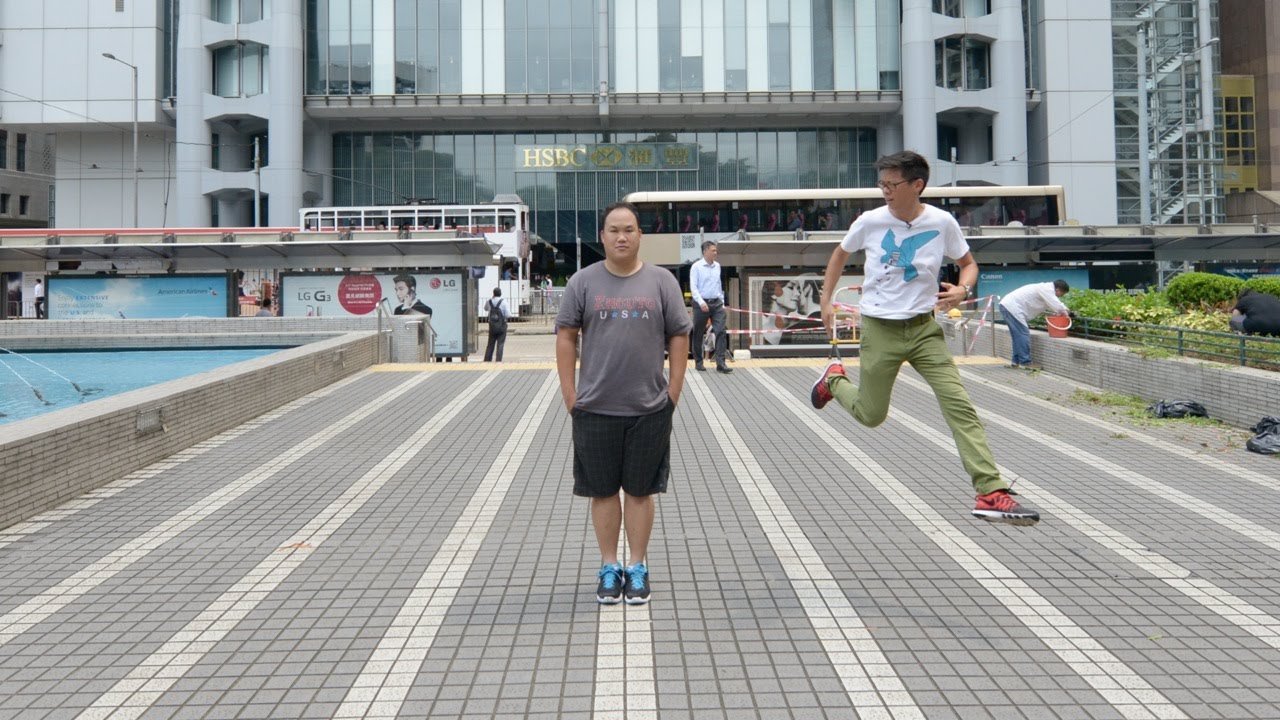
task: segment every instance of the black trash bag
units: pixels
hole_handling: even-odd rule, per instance
[[[1269,416],[1264,416],[1256,425],[1251,428],[1251,431],[1258,435],[1273,433],[1280,433],[1280,418]]]
[[[1271,455],[1276,454],[1280,454],[1280,433],[1268,433],[1264,434],[1260,434],[1246,441],[1246,448],[1250,451],[1258,453]]]
[[[1272,416],[1266,416],[1251,429],[1257,434],[1246,442],[1246,449],[1262,454],[1280,454],[1280,419]]]
[[[1197,402],[1186,400],[1172,400],[1170,401],[1158,401],[1147,408],[1148,412],[1158,418],[1208,417],[1204,407]]]

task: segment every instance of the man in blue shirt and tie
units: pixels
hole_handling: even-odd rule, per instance
[[[721,280],[721,265],[717,262],[718,248],[714,241],[706,240],[701,245],[703,258],[691,266],[689,279],[692,302],[693,325],[691,346],[694,352],[696,369],[705,372],[703,344],[707,318],[711,319],[712,325],[711,329],[715,337],[715,359],[717,372],[728,374],[733,371],[726,366],[727,336],[725,330],[726,312],[724,306],[724,295]]]

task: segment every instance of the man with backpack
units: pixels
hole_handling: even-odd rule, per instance
[[[488,326],[488,341],[484,357],[485,362],[494,361],[496,348],[496,362],[502,362],[503,352],[507,331],[509,312],[499,287],[494,287],[493,296],[486,303],[486,307]]]

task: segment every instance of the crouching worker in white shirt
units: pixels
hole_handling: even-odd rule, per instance
[[[1060,278],[1051,282],[1037,283],[1023,286],[1011,292],[1002,299],[999,309],[1009,331],[1012,347],[1010,368],[1040,369],[1031,363],[1029,320],[1051,310],[1055,314],[1068,314],[1069,310],[1059,299],[1069,291],[1069,284]]]

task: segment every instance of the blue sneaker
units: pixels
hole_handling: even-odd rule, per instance
[[[625,604],[636,605],[648,603],[650,598],[649,574],[645,563],[638,563],[627,568],[625,572]]]
[[[602,566],[598,573],[597,602],[601,604],[616,604],[622,601],[624,583],[625,579],[623,567],[618,563],[613,563]]]

